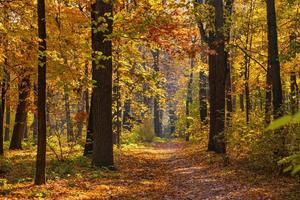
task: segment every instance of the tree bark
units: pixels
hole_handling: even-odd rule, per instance
[[[34,117],[32,125],[31,124],[33,131],[33,138],[35,144],[37,142],[38,132],[38,116],[37,109],[34,112]],[[38,93],[37,89],[38,91],[36,84],[34,84],[34,86],[32,87],[34,87],[33,91],[34,95],[34,104],[36,107],[37,108],[38,106],[38,102],[37,91]]]
[[[160,107],[160,102],[159,97],[158,95],[154,97],[154,127],[155,135],[158,137],[162,137],[162,123]],[[159,50],[152,50],[153,60],[153,68],[156,74],[157,76],[160,70],[159,67]],[[158,87],[160,83],[158,81]]]
[[[209,48],[216,53],[209,55],[209,77],[210,99],[210,126],[208,148],[209,151],[214,151],[217,153],[226,153],[225,138],[224,132],[225,128],[225,85],[226,79],[225,75],[226,71],[225,48],[223,29],[224,25],[223,4],[223,0],[214,0],[213,4],[215,11],[215,33],[210,33],[210,39]]]
[[[27,100],[29,96],[30,90],[30,79],[28,75],[24,75],[26,76],[22,77],[20,82],[18,86],[19,94],[19,101],[17,107],[15,118],[15,122],[13,132],[9,149],[14,150],[18,149],[22,149],[22,140],[24,136],[25,127],[27,112]]]
[[[6,90],[7,86],[6,85],[7,81],[6,80],[5,74],[4,72],[3,79],[1,85],[1,97],[0,114],[0,156],[3,155],[4,155],[4,149],[3,138],[4,134],[3,136],[4,116],[5,102]],[[5,63],[7,62],[5,58]],[[5,69],[4,70],[5,72]]]
[[[46,53],[45,55],[46,47],[46,29],[45,6],[45,0],[38,0],[38,33],[40,41],[39,42],[38,70],[38,139],[37,156],[36,165],[35,184],[38,185],[44,184],[46,180],[45,179],[46,155]]]
[[[207,76],[204,71],[201,71],[199,74],[199,88],[200,86],[199,92],[200,114],[200,121],[202,122],[206,122],[208,113],[207,102]]]
[[[193,84],[193,72],[195,64],[195,56],[193,55],[191,55],[190,62],[190,71],[188,85],[187,89],[186,104],[186,137],[186,141],[189,141],[190,137],[190,133],[191,134],[189,130],[190,126],[190,107],[193,102],[192,88]]]
[[[267,11],[268,33],[268,49],[269,65],[271,69],[272,90],[273,94],[273,106],[274,118],[276,119],[282,116],[283,115],[282,106],[283,101],[282,90],[281,80],[280,73],[280,67],[278,51],[278,46],[277,25],[276,17],[275,4],[275,0],[268,0],[267,3]]]
[[[5,141],[9,141],[10,139],[10,127],[11,115],[10,98],[10,91],[9,87],[10,81],[10,75],[8,71],[6,71],[6,74],[5,72],[7,78],[6,79],[7,86],[6,91],[5,110],[5,135],[4,139]]]
[[[272,103],[272,88],[271,90],[272,85],[271,78],[270,68],[269,66],[267,70],[266,85],[266,91],[265,108],[265,121],[266,125],[270,124],[271,120]]]
[[[113,29],[112,24],[113,10],[112,1],[97,0],[93,7],[93,9],[96,21],[93,22],[94,30],[93,28],[94,35],[92,47],[93,49],[93,71],[92,76],[96,83],[93,89],[92,108],[93,130],[93,136],[94,140],[93,147],[93,165],[99,167],[110,167],[114,165],[113,154],[113,140],[112,117],[112,41],[106,38],[112,33]],[[103,23],[107,24],[106,30],[99,30],[96,28],[102,27]],[[106,22],[98,22],[99,17],[104,18]],[[102,55],[100,59],[98,55],[101,51]]]
[[[66,116],[67,132],[67,137],[69,142],[72,141],[74,141],[75,137],[74,139],[73,123],[71,118],[70,105],[70,101],[68,87],[66,83],[64,85],[64,95],[65,111],[66,115],[65,118]]]

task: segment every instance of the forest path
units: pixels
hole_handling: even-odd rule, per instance
[[[288,185],[287,179],[280,177],[271,177],[260,175],[250,171],[246,171],[238,166],[224,166],[224,160],[222,156],[216,155],[205,151],[196,144],[190,144],[179,142],[168,142],[166,143],[154,143],[149,146],[130,150],[125,152],[120,159],[120,169],[125,176],[123,179],[126,186],[125,192],[111,196],[111,199],[128,199],[187,200],[201,199],[202,200],[225,199],[239,199],[244,200],[249,199],[300,199],[299,191],[296,195],[293,191],[297,191],[297,186]]]
[[[117,150],[115,156],[118,171],[111,171],[94,169],[89,166],[90,161],[89,159],[84,162],[71,163],[70,167],[76,171],[65,178],[48,180],[46,185],[40,186],[35,186],[30,182],[15,184],[13,188],[0,192],[0,199],[32,199],[42,197],[49,199],[73,199],[142,200],[223,200],[227,199],[242,200],[271,199],[295,200],[300,198],[300,183],[288,177],[266,175],[248,169],[243,165],[233,162],[225,167],[222,156],[206,152],[204,147],[197,144],[182,142],[165,142],[163,143],[154,143],[141,146],[130,146]],[[61,165],[59,169],[63,170],[65,169]],[[51,174],[50,168],[47,173]]]

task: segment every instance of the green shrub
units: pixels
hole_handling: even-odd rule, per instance
[[[11,172],[12,170],[12,164],[10,160],[0,156],[0,174],[6,174]]]
[[[155,136],[153,124],[153,119],[149,118],[146,118],[142,123],[142,124],[135,127],[133,131],[133,134],[136,134],[139,141],[148,142],[152,142],[154,140]]]

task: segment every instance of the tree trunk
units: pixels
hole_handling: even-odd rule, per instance
[[[4,149],[3,138],[4,134],[3,136],[4,117],[5,101],[6,90],[7,86],[7,82],[5,73],[4,72],[3,79],[1,86],[1,98],[0,115],[0,156],[3,155],[4,155]],[[7,62],[5,58],[5,63]],[[6,71],[5,68],[4,71]]]
[[[113,140],[112,117],[112,41],[105,38],[112,33],[113,26],[112,28],[113,7],[111,1],[97,0],[93,7],[94,15],[96,19],[93,24],[93,42],[92,46],[93,50],[93,71],[92,75],[93,79],[96,83],[93,89],[92,108],[93,130],[93,136],[94,140],[93,147],[93,165],[100,167],[110,167],[114,165],[113,154]],[[103,26],[103,23],[107,24],[107,29],[104,31],[99,31],[98,29]],[[106,59],[100,58],[97,56],[100,51],[105,58]],[[102,19],[99,23],[99,18],[105,18],[105,23]]]
[[[85,96],[84,95],[84,91],[83,93],[81,88],[80,90],[79,97],[77,107],[78,108],[77,112],[80,114],[84,113],[84,103],[85,99],[84,101]],[[76,140],[77,139],[81,139],[82,137],[83,125],[84,127],[83,121],[82,119],[78,119],[77,124],[76,122],[77,128]]]
[[[268,49],[269,65],[271,69],[271,74],[273,97],[273,106],[274,118],[276,119],[282,116],[283,112],[281,107],[283,102],[282,89],[280,73],[280,66],[278,52],[278,47],[277,26],[276,17],[275,4],[275,0],[268,0],[267,3],[267,10],[268,32]]]
[[[210,39],[209,48],[216,53],[209,55],[209,77],[210,99],[210,127],[209,136],[208,151],[214,151],[217,153],[226,153],[225,138],[224,132],[225,126],[225,85],[226,79],[225,75],[226,71],[225,48],[223,29],[224,24],[223,7],[223,0],[216,0],[212,3],[215,9],[215,34],[210,33]]]
[[[6,71],[6,75],[7,77],[6,81],[7,83],[6,94],[5,111],[5,135],[4,139],[5,141],[9,141],[10,139],[10,126],[11,116],[10,99],[10,91],[9,87],[10,81],[10,76],[9,72]]]
[[[40,41],[39,42],[38,70],[38,139],[37,156],[36,165],[35,184],[38,185],[44,184],[46,180],[45,179],[46,155],[46,53],[45,55],[46,47],[46,29],[45,6],[45,0],[38,0],[38,33]]]
[[[195,62],[195,57],[193,54],[190,59],[190,72],[188,84],[187,90],[186,103],[186,136],[186,141],[189,141],[190,135],[191,134],[189,130],[190,126],[190,107],[193,102],[192,90],[193,82],[193,73]]]
[[[34,112],[34,117],[32,125],[31,124],[33,131],[33,138],[35,144],[37,142],[38,132],[38,116],[37,109]],[[34,84],[34,86],[32,87],[34,87],[33,91],[34,95],[34,104],[36,107],[37,108],[38,106],[38,102],[37,91],[38,93],[37,89],[38,91],[36,84]]]
[[[283,107],[282,109],[283,102],[282,87],[281,82],[280,71],[280,67],[278,51],[278,47],[277,26],[276,17],[275,4],[275,0],[267,0],[267,13],[268,35],[268,62],[270,67],[272,87],[273,99],[273,111],[274,119],[277,119],[283,116]],[[280,158],[285,155],[285,138],[282,130],[275,131],[276,137],[277,142],[278,140],[278,145],[274,152],[275,157]]]
[[[17,107],[15,118],[15,122],[12,136],[11,140],[10,147],[9,147],[11,150],[22,149],[22,140],[24,135],[25,127],[27,112],[27,100],[29,96],[30,88],[30,80],[28,75],[25,75],[21,80],[18,86],[19,94],[19,101]]]
[[[265,108],[265,121],[266,125],[270,124],[271,120],[272,101],[272,91],[271,87],[272,84],[271,79],[270,68],[269,66],[267,70],[266,85],[266,91]]]
[[[208,113],[207,102],[207,76],[204,71],[200,71],[199,76],[199,88],[200,86],[199,92],[200,114],[200,121],[202,122],[206,122]]]
[[[290,76],[291,86],[290,85],[291,89],[291,110],[292,114],[296,114],[298,111],[298,105],[299,103],[297,98],[298,94],[298,88],[297,81],[296,72],[292,71]]]
[[[74,141],[75,137],[74,139],[73,123],[71,118],[70,105],[70,101],[68,87],[66,83],[64,85],[64,93],[65,109],[66,116],[67,132],[67,137],[69,142],[72,141]]]
[[[226,117],[226,123],[227,127],[231,127],[232,115],[233,110],[232,95],[232,88],[231,71],[231,67],[229,59],[229,53],[227,52],[225,52],[226,72],[226,110],[227,108]]]
[[[294,114],[298,112],[299,101],[298,99],[299,89],[297,83],[297,79],[296,70],[294,66],[293,69],[293,70],[290,75],[290,89],[291,93],[290,95],[291,109],[291,113]],[[293,34],[291,34],[290,39],[290,53],[292,58],[295,58],[296,52],[294,52],[293,46],[295,42],[296,38],[297,37]]]
[[[93,106],[93,101],[91,101],[91,105],[88,119],[87,132],[86,137],[86,141],[84,151],[84,156],[88,156],[93,154],[93,117],[92,119],[93,113],[92,114],[93,110],[92,108]],[[92,100],[93,98],[93,93],[91,98]]]
[[[160,101],[158,95],[154,97],[154,125],[155,135],[158,137],[162,137],[162,126],[160,106]],[[155,72],[157,76],[160,70],[159,67],[159,50],[154,50],[156,51],[151,51],[153,56],[153,62],[154,60],[153,67],[154,70]],[[158,88],[159,86],[159,80],[158,82]]]

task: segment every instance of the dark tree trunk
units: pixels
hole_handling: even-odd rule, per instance
[[[21,80],[18,86],[19,94],[19,101],[17,107],[15,118],[15,122],[12,136],[11,140],[10,147],[9,147],[11,150],[22,149],[22,140],[24,136],[25,126],[27,114],[27,100],[29,96],[30,88],[30,80],[28,75],[25,75]]]
[[[232,92],[232,83],[231,70],[230,55],[228,50],[226,50],[224,54],[225,54],[226,74],[226,111],[227,109],[226,118],[226,123],[227,127],[230,127],[231,125],[231,121],[233,109]],[[226,0],[224,1],[225,5],[225,23],[226,23],[224,27],[225,27],[224,33],[225,43],[229,45],[230,39],[231,25],[232,19],[233,1],[235,0]]]
[[[11,116],[10,99],[10,91],[9,87],[10,81],[10,76],[9,72],[5,71],[7,72],[5,73],[7,77],[6,81],[7,85],[6,92],[5,111],[5,135],[4,139],[5,141],[9,141],[10,139],[10,126]]]
[[[299,90],[297,82],[297,76],[296,71],[294,66],[293,69],[293,70],[290,75],[290,89],[291,93],[290,95],[291,109],[291,113],[294,114],[298,112],[299,101],[298,97],[299,93]],[[295,58],[296,52],[294,51],[294,47],[293,47],[295,43],[296,37],[296,35],[292,34],[291,33],[290,40],[290,54],[292,58]]]
[[[291,89],[291,110],[292,114],[294,114],[298,112],[298,105],[299,103],[297,98],[299,91],[298,93],[298,88],[297,81],[296,72],[292,71],[294,72],[291,72],[290,78],[291,86],[290,85]]]
[[[84,151],[84,156],[88,156],[93,154],[93,118],[91,117],[93,114],[93,108],[92,110],[93,105],[93,101],[91,101],[91,105],[90,109],[91,108],[89,113],[87,129],[86,140]],[[93,96],[90,98],[93,99]]]
[[[6,90],[7,86],[7,82],[5,73],[4,72],[3,79],[1,85],[1,97],[0,114],[0,156],[3,155],[4,155],[4,148],[3,139],[4,133],[3,135],[4,118],[5,102]],[[5,58],[5,63],[7,62]],[[5,69],[4,71],[6,71]]]
[[[130,123],[131,115],[130,117],[131,107],[131,103],[130,99],[126,99],[128,100],[125,100],[123,114],[123,120],[122,118],[123,124],[123,128],[128,131],[130,132],[132,130],[131,121]]]
[[[267,0],[267,13],[268,35],[268,61],[270,69],[272,86],[273,102],[273,111],[274,119],[277,119],[283,116],[283,107],[282,109],[283,102],[283,98],[281,81],[280,72],[280,67],[278,51],[278,47],[277,26],[276,17],[275,4],[275,0]],[[280,158],[285,155],[285,137],[282,130],[275,131],[276,137],[277,142],[278,140],[278,145],[274,151],[274,155],[276,158]]]
[[[100,167],[109,167],[114,165],[113,152],[113,140],[112,117],[112,40],[107,40],[107,36],[111,34],[113,30],[112,24],[113,8],[111,1],[97,0],[93,7],[94,15],[96,19],[93,24],[93,42],[92,46],[93,50],[93,69],[92,78],[96,83],[93,89],[92,107],[93,131],[93,165]],[[103,23],[107,24],[107,29],[104,31],[99,31],[98,29],[103,26]],[[97,57],[97,52],[101,52],[105,59]],[[98,22],[100,17],[104,18],[106,22]]]
[[[86,95],[85,97],[86,101],[86,105],[87,113],[89,114],[87,126],[86,141],[84,151],[84,156],[88,156],[93,154],[93,140],[94,142],[93,133],[93,109],[93,92],[92,92],[90,105],[89,102],[89,96],[88,91],[87,89],[85,93]],[[92,44],[93,46],[96,42],[95,37],[95,33],[97,29],[97,25],[96,27],[95,22],[97,20],[96,15],[95,4],[92,5],[91,16],[91,34]],[[88,68],[86,64],[85,72],[87,77],[88,77]],[[92,67],[96,66],[96,65],[93,61],[92,63]],[[92,59],[94,56],[94,52],[92,55]]]
[[[45,55],[46,47],[46,29],[45,6],[45,0],[38,0],[38,33],[40,41],[39,42],[38,70],[38,137],[37,156],[36,165],[35,184],[38,185],[44,184],[46,180],[45,179],[46,155],[46,53]]]
[[[190,71],[188,85],[187,89],[186,104],[186,137],[186,141],[189,141],[190,135],[191,134],[189,130],[190,126],[190,107],[193,102],[192,88],[193,84],[193,73],[195,62],[195,57],[193,54],[190,59]]]
[[[244,94],[240,94],[239,97],[239,101],[240,109],[243,113],[245,109],[244,102]]]
[[[85,95],[84,97],[84,92],[81,91],[83,90],[80,90],[78,102],[77,106],[78,110],[79,115],[80,114],[84,113],[84,101],[85,101],[84,99]],[[82,137],[83,125],[84,127],[83,121],[82,119],[78,119],[77,124],[76,122],[77,128],[76,140],[77,139],[81,139]]]
[[[275,0],[268,0],[267,3],[267,10],[268,32],[268,49],[269,65],[271,69],[272,90],[273,94],[273,106],[274,118],[276,119],[282,116],[283,115],[282,106],[283,101],[282,90],[281,80],[280,73],[280,66],[278,52],[278,47],[277,26],[276,17],[275,4]]]
[[[251,61],[249,55],[245,53],[244,58],[244,88],[245,92],[246,108],[246,123],[249,124],[250,122],[250,112],[251,108],[250,95],[249,81],[250,77],[250,69]],[[253,37],[251,33],[251,19],[253,15],[253,1],[251,1],[251,2],[248,19],[247,23],[246,42],[246,51],[247,51],[251,52],[252,48],[252,43]]]
[[[209,136],[208,151],[214,151],[217,153],[226,153],[225,138],[224,132],[225,126],[225,85],[226,79],[225,75],[226,71],[225,48],[223,31],[224,25],[223,4],[223,0],[216,0],[212,3],[215,9],[215,34],[210,33],[210,41],[209,48],[216,53],[209,55],[209,77],[210,99],[210,127]]]
[[[246,123],[249,124],[250,122],[250,111],[251,107],[250,100],[250,93],[249,84],[250,68],[250,60],[248,56],[246,54],[245,56],[245,61],[244,78],[244,85],[245,91],[246,107]]]
[[[37,110],[35,110],[34,114],[33,125],[32,123],[33,135],[33,139],[35,143],[37,142],[38,132],[38,115]],[[34,104],[36,107],[37,109],[38,104],[37,89],[38,91],[36,84],[34,84],[34,90],[33,88],[34,98]]]
[[[154,127],[155,135],[158,137],[162,137],[162,126],[160,106],[160,101],[159,96],[155,96],[154,99]],[[153,56],[153,62],[154,60],[153,67],[154,70],[155,72],[157,76],[160,70],[159,67],[159,50],[154,50],[156,51],[151,51]],[[158,88],[160,84],[158,80]]]
[[[226,123],[227,127],[229,127],[231,126],[232,116],[233,109],[232,96],[232,88],[231,71],[231,67],[229,59],[229,53],[227,52],[225,52],[226,68],[226,111],[227,109],[226,116]]]
[[[53,122],[50,115],[51,113],[51,109],[50,109],[52,104],[50,103],[55,100],[54,99],[53,91],[51,90],[52,89],[48,87],[48,90],[45,92],[47,92],[46,97],[49,99],[48,102],[46,100],[46,123],[49,131],[49,135],[53,135],[55,132],[56,126],[54,122],[53,124]]]
[[[120,78],[119,66],[118,64],[116,71],[116,104],[117,108],[116,113],[117,111],[116,120],[116,132],[115,136],[116,136],[115,142],[120,148],[120,141],[122,129],[122,108],[121,95]]]
[[[84,92],[85,107],[85,111],[88,115],[90,111],[90,106],[89,93],[88,88],[86,88]],[[85,66],[85,75],[88,79],[89,74],[88,65],[87,63]]]
[[[265,121],[266,125],[270,124],[271,120],[272,101],[272,91],[271,87],[272,84],[271,79],[270,68],[269,66],[267,70],[266,85],[266,91],[265,108]]]
[[[73,123],[71,118],[70,105],[70,101],[68,88],[67,84],[64,84],[64,98],[66,118],[67,130],[67,137],[69,142],[72,141],[74,141],[75,137],[74,139]]]
[[[26,116],[24,126],[24,131],[23,136],[24,140],[27,140],[28,138],[28,122],[27,124],[28,120],[28,116],[26,112]]]
[[[202,122],[206,122],[208,113],[207,102],[207,76],[204,71],[201,71],[199,74],[199,88],[200,86],[199,92],[200,114],[200,121]]]

